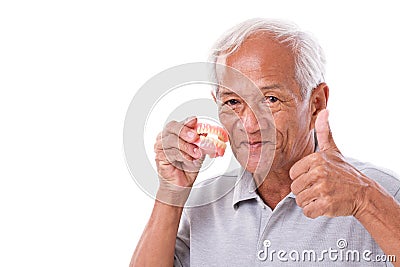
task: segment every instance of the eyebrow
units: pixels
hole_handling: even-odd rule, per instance
[[[264,91],[264,90],[281,89],[282,89],[282,86],[279,84],[271,84],[273,85],[269,85],[261,87],[260,90]],[[238,95],[234,92],[230,91],[225,91],[221,92],[220,90],[217,91],[217,95],[218,97],[225,96],[229,96],[233,95],[236,96]]]
[[[238,95],[234,92],[230,91],[222,91],[224,92],[219,92],[220,97],[221,96],[236,95]]]
[[[265,90],[278,89],[282,89],[282,86],[279,84],[271,84],[273,85],[264,86],[259,89],[261,90]]]

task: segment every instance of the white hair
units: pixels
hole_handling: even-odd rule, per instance
[[[302,97],[308,99],[311,94],[312,90],[324,81],[325,71],[325,64],[326,62],[323,50],[314,37],[309,33],[300,30],[297,25],[287,21],[258,18],[254,18],[245,21],[230,29],[217,41],[212,50],[210,61],[215,64],[219,57],[229,55],[236,51],[246,39],[252,34],[261,31],[265,31],[271,34],[272,38],[278,42],[284,44],[292,50],[295,60],[295,76],[296,80],[300,86]]]

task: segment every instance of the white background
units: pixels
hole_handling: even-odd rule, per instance
[[[397,153],[400,149],[398,118],[400,43],[398,28],[400,21],[395,1],[329,1],[248,1],[181,1],[91,1],[87,0],[57,1],[15,1],[1,1],[0,9],[0,266],[127,266],[132,252],[150,214],[153,200],[140,191],[130,176],[124,162],[122,136],[125,113],[136,90],[156,73],[175,65],[195,61],[204,61],[211,46],[222,32],[245,19],[253,17],[269,17],[290,19],[316,35],[325,49],[328,61],[328,83],[331,89],[329,105],[331,112],[331,125],[336,143],[345,154],[386,167],[400,173]]]

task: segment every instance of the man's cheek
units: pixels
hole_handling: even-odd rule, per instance
[[[285,140],[286,135],[285,135],[281,129],[276,128],[276,150],[279,149],[280,149],[284,146]]]
[[[299,122],[303,120],[302,119],[294,118],[290,116],[282,116],[283,114],[279,115],[275,115],[274,118],[275,122],[276,134],[277,148],[279,145],[280,149],[285,144],[290,143],[294,136],[294,135],[298,133],[299,129]]]
[[[231,127],[229,126],[233,123],[231,122],[232,120],[232,116],[228,113],[220,110],[218,115],[219,117],[219,119],[221,123],[225,128],[225,130],[226,128],[229,132]]]
[[[219,115],[219,119],[224,128],[228,131],[229,137],[231,140],[235,134],[235,130],[236,132],[240,126],[240,120],[238,116],[231,113],[225,112],[227,113],[220,113]]]

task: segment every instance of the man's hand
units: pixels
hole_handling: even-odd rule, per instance
[[[366,191],[372,181],[352,166],[345,161],[334,141],[329,127],[327,110],[322,110],[318,115],[315,124],[315,129],[320,151],[309,155],[294,164],[289,173],[292,180],[291,190],[296,196],[296,203],[302,208],[304,213],[307,217],[314,218],[321,216],[326,216],[331,217],[356,215],[363,209]]]
[[[195,129],[197,122],[197,118],[190,118],[183,122],[172,121],[168,123],[162,132],[158,136],[154,148],[156,155],[156,162],[158,173],[160,177],[161,187],[171,188],[171,186],[184,187],[191,187],[195,181],[204,158],[201,151],[194,143],[199,137]]]

